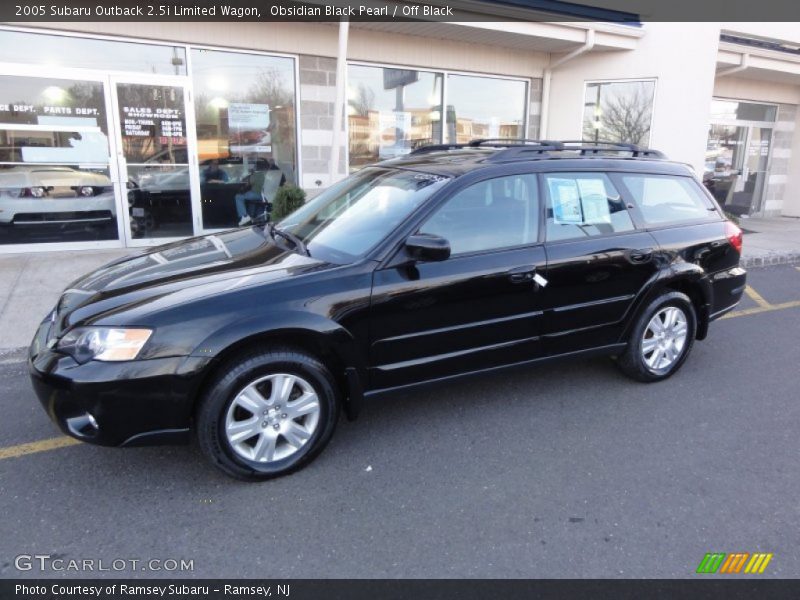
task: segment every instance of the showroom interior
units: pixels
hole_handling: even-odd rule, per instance
[[[645,23],[488,21],[464,23],[175,23],[52,23],[42,26],[0,24],[0,252],[141,247],[235,227],[240,223],[239,198],[259,172],[257,193],[246,201],[269,203],[281,186],[298,185],[311,197],[353,171],[433,143],[462,143],[477,138],[581,139],[629,142],[663,151],[672,159],[690,164],[726,210],[739,216],[800,216],[800,200],[787,191],[800,185],[800,29],[790,23]]]

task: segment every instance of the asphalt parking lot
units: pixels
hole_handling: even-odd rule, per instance
[[[369,405],[357,423],[342,421],[328,449],[306,470],[272,482],[250,485],[229,479],[205,464],[196,447],[111,449],[65,443],[33,397],[24,363],[6,359],[0,366],[0,577],[75,577],[77,572],[17,571],[14,558],[21,554],[48,554],[65,559],[192,559],[195,577],[427,578],[432,577],[691,577],[706,552],[767,552],[775,554],[763,577],[800,577],[800,460],[800,269],[784,266],[750,270],[750,293],[731,317],[717,322],[677,375],[661,384],[639,384],[622,377],[608,359],[592,359],[481,377]],[[107,575],[171,576],[176,573],[125,571]]]

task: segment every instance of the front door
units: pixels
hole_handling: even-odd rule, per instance
[[[519,174],[475,183],[458,191],[441,205],[419,228],[420,232],[442,236],[451,243],[451,258],[441,262],[420,262],[384,268],[375,272],[371,315],[370,384],[372,389],[384,389],[527,360],[539,355],[540,314],[538,308],[540,288],[535,279],[536,269],[543,269],[545,264],[544,250],[538,242],[538,194],[535,174]]]
[[[655,259],[657,243],[649,233],[636,230],[628,208],[607,174],[597,172],[570,173],[545,173],[543,180],[546,199],[547,278],[548,284],[541,296],[543,315],[545,347],[548,354],[560,354],[609,345],[619,340],[624,317],[647,282],[658,271]]]
[[[199,190],[195,169],[190,168],[189,158],[196,156],[195,142],[187,124],[193,122],[192,109],[188,91],[182,79],[166,77],[132,78],[127,76],[111,78],[113,117],[118,139],[116,160],[124,190],[123,215],[127,245],[141,246],[192,236],[196,230],[196,220],[192,215],[199,215]]]

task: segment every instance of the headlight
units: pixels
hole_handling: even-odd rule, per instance
[[[123,361],[134,360],[153,332],[149,329],[109,328],[102,327],[88,327],[84,328],[77,328],[67,333],[58,343],[57,349],[71,356],[78,362],[82,364],[90,360],[107,361]]]

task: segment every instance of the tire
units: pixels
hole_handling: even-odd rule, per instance
[[[321,452],[332,436],[339,417],[340,405],[333,376],[322,363],[308,354],[287,348],[262,348],[242,354],[224,364],[209,384],[202,397],[196,413],[196,433],[200,447],[211,463],[230,476],[249,481],[261,481],[288,474],[307,465]]]
[[[691,350],[695,338],[697,323],[694,307],[689,297],[679,292],[670,292],[662,295],[649,304],[639,317],[631,333],[625,352],[618,356],[617,365],[625,375],[642,382],[656,382],[670,377],[682,366]],[[666,329],[657,333],[659,326]],[[683,343],[678,343],[681,338]]]

